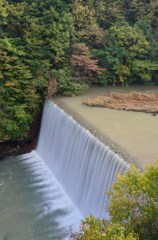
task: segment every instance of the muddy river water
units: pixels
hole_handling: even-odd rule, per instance
[[[10,157],[4,161],[0,161],[0,240],[51,240],[66,239],[72,230],[77,231],[82,216],[71,200],[65,192],[63,188],[57,181],[53,174],[38,155],[36,151],[32,151],[31,153],[16,157]],[[101,139],[115,151],[126,158],[127,161],[133,159],[137,166],[143,167],[149,163],[153,163],[158,155],[158,115],[154,116],[151,114],[121,111],[94,107],[89,107],[82,104],[85,99],[89,97],[102,94],[106,94],[110,91],[122,91],[122,88],[97,88],[92,87],[86,94],[75,97],[64,97],[58,96],[53,99],[80,123]],[[147,90],[158,91],[158,88],[150,88],[142,89],[142,91]]]
[[[97,129],[103,134],[110,138],[112,141],[116,143],[127,152],[136,159],[139,166],[145,166],[149,163],[154,163],[157,156],[158,159],[158,115],[154,116],[151,114],[136,112],[131,112],[115,110],[103,108],[86,106],[81,103],[89,97],[107,94],[107,93],[115,91],[123,92],[126,91],[137,91],[158,92],[158,86],[150,87],[145,87],[135,86],[128,88],[122,88],[104,87],[106,88],[98,87],[93,87],[86,93],[82,95],[74,97],[65,97],[61,96],[55,98],[55,102],[56,100],[63,104],[63,108],[69,108],[71,113],[75,116],[75,113],[82,118],[82,125],[84,125],[84,120],[92,126],[93,130]]]

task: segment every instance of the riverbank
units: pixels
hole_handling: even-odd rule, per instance
[[[82,104],[87,98],[96,96],[106,94],[110,92],[118,92],[137,91],[157,93],[158,91],[158,86],[132,86],[127,88],[117,87],[95,87],[90,88],[88,92],[82,95],[74,97],[55,96],[52,100],[56,103],[61,107],[69,114],[75,118],[81,125],[87,129],[115,152],[122,156],[125,160],[136,165],[141,168],[151,163],[154,163],[156,158],[158,155],[158,116],[153,116],[152,114],[132,112],[128,112],[116,110],[95,107],[91,108]]]
[[[38,137],[39,132],[40,128],[42,113],[43,108],[42,108],[39,113],[31,124],[30,129],[26,138],[27,139],[19,140],[10,140],[2,142],[0,142],[0,160],[1,160],[6,157],[11,156],[15,156],[23,154],[28,153],[35,149],[37,143]]]

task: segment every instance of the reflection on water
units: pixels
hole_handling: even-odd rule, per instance
[[[0,240],[50,240],[66,239],[71,230],[77,230],[79,224],[82,217],[78,210],[75,207],[65,193],[61,186],[56,181],[54,177],[36,153],[34,150],[32,153],[23,155],[16,158],[11,157],[4,161],[0,161]]]

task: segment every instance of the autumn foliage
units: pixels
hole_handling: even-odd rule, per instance
[[[93,59],[91,55],[90,56],[90,51],[89,47],[83,44],[76,44],[74,48],[74,52],[71,57],[71,64],[75,71],[83,78],[87,80],[92,81],[94,73],[95,74],[102,74],[104,70],[104,69],[99,67],[98,64],[98,59]],[[91,80],[90,78],[91,76]]]
[[[137,92],[121,93],[112,92],[110,95],[102,96],[98,96],[90,98],[85,101],[84,102],[85,105],[91,106],[95,106],[108,108],[120,110],[133,111],[141,112],[154,113],[154,114],[158,113],[158,94],[144,93]]]

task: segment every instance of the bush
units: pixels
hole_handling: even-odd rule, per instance
[[[70,70],[66,68],[62,69],[56,70],[53,70],[53,78],[56,79],[57,85],[57,92],[69,96],[73,96],[78,95],[83,93],[88,89],[88,85],[83,83],[83,84],[78,83],[73,81],[73,80],[71,76]]]
[[[31,72],[29,68],[22,59],[23,53],[21,53],[20,48],[16,46],[11,40],[1,39],[0,42],[0,50],[1,54],[0,63],[0,116],[0,140],[4,141],[12,139],[13,140],[21,140],[28,137],[28,133],[29,127],[37,113],[38,113],[44,96],[42,96],[38,93],[39,87],[37,81],[33,77]],[[43,84],[43,95],[44,95],[44,82]]]
[[[119,224],[109,224],[108,221],[99,219],[97,219],[93,216],[92,215],[89,217],[87,217],[85,221],[82,221],[81,229],[79,233],[73,234],[72,235],[70,238],[70,239],[81,240],[138,240],[138,238],[132,233],[127,234],[129,235],[125,235],[125,228]]]
[[[132,230],[137,233],[140,239],[145,240],[156,240],[158,235],[158,161],[155,166],[148,167],[143,173],[134,167],[127,173],[122,177],[118,176],[118,182],[114,183],[113,190],[110,194],[110,201],[108,209],[111,216],[111,221],[114,223],[119,223],[125,227],[127,233]]]
[[[68,50],[73,41],[74,31],[73,20],[70,12],[69,11],[69,5],[59,0],[54,2],[53,0],[43,1],[26,1],[0,0],[0,76],[0,141],[4,141],[25,140],[29,137],[28,132],[31,124],[36,115],[40,110],[42,104],[47,93],[47,87],[49,81],[48,94],[51,95],[55,90],[51,77],[51,72],[54,67],[61,68],[65,65],[68,60]]]
[[[63,92],[64,95],[69,96],[74,96],[82,94],[88,89],[88,84],[82,84],[70,82],[67,86]]]
[[[126,23],[126,24],[120,26],[116,25],[110,28],[106,40],[106,44],[105,48],[101,51],[94,51],[94,55],[98,57],[100,62],[101,66],[107,69],[104,74],[106,80],[110,83],[114,84],[118,83],[126,86],[131,83],[140,81],[144,83],[152,81],[153,73],[158,70],[158,63],[156,59],[157,58],[149,59],[149,56],[151,51],[152,45],[146,38],[144,34],[143,30],[142,30],[136,26],[131,26]]]
[[[88,217],[83,221],[79,232],[72,235],[70,239],[83,240],[149,240],[157,240],[158,232],[158,160],[155,166],[151,166],[145,169],[143,173],[141,172],[133,166],[132,166],[130,171],[126,173],[122,176],[118,176],[118,181],[114,184],[112,189],[108,196],[110,196],[108,210],[111,217],[109,222],[105,220],[97,219],[92,216]]]

